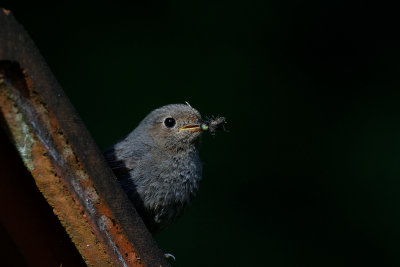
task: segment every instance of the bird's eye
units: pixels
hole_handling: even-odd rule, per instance
[[[164,123],[167,128],[171,128],[175,126],[176,123],[174,119],[170,117],[165,119]]]

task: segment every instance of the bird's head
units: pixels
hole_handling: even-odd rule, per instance
[[[152,140],[156,143],[157,147],[162,147],[166,149],[179,150],[195,144],[197,143],[202,132],[204,130],[200,113],[189,105],[179,104],[172,104],[164,106],[153,111],[145,117],[140,126],[144,130],[148,133]]]

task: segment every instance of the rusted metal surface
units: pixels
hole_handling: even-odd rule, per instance
[[[0,117],[26,167],[32,175],[37,186],[51,207],[87,264],[93,266],[169,266],[163,256],[131,204],[120,187],[93,140],[37,50],[30,38],[9,12],[3,9],[0,14]]]
[[[17,151],[14,146],[10,141],[4,130],[0,126],[0,250],[1,266],[47,266],[80,267],[87,266],[55,214],[44,198],[37,187],[33,178],[29,171],[25,168],[21,159]]]

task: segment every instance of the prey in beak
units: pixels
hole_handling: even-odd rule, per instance
[[[206,131],[208,130],[213,136],[217,130],[221,129],[225,131],[227,130],[225,129],[226,119],[223,117],[215,117],[217,118],[209,119],[205,120],[198,124],[188,124],[180,128],[179,128],[178,132],[185,130],[188,130],[194,132]]]

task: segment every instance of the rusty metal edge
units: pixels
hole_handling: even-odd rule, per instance
[[[27,34],[8,11],[1,9],[0,17],[0,60],[10,62],[12,71],[16,73],[15,61],[22,72],[22,77],[3,74],[0,101],[1,112],[13,137],[14,142],[26,166],[31,172],[39,188],[53,209],[88,265],[99,266],[109,265],[122,266],[169,266],[159,249],[119,185],[87,130]]]

